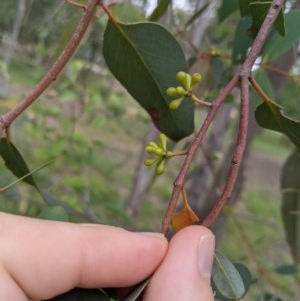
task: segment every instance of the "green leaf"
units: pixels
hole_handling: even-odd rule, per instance
[[[254,281],[254,279],[248,268],[244,265],[240,263],[234,263],[235,268],[236,268],[240,275],[243,281],[245,288],[245,294],[253,283]]]
[[[48,206],[53,207],[61,207],[66,211],[69,216],[72,216],[77,217],[83,220],[91,222],[98,223],[100,222],[98,218],[93,214],[92,214],[88,216],[84,213],[81,212],[77,210],[73,207],[65,203],[53,195],[52,195],[47,192],[40,189],[38,189],[38,191],[43,199],[47,204]]]
[[[248,33],[253,37],[255,37],[259,30],[270,8],[272,1],[260,0],[239,0],[239,4],[240,14],[242,17],[251,16],[252,18],[252,26],[248,29]],[[281,9],[274,23],[274,27],[278,34],[282,36],[285,35],[285,24],[284,19],[283,10]]]
[[[242,264],[238,263],[233,263],[234,266],[240,275],[243,281],[245,287],[245,291],[242,297],[244,296],[252,284],[253,284],[254,280],[248,268]],[[231,298],[226,297],[223,295],[221,293],[215,285],[213,280],[212,282],[212,286],[213,290],[215,293],[215,299],[225,301],[232,300],[233,298],[229,297]]]
[[[255,37],[258,32],[259,31],[272,3],[272,1],[257,0],[253,0],[251,1],[250,2],[250,11],[252,18],[252,25],[249,30],[249,33],[250,31],[252,37]],[[282,9],[281,9],[274,23],[274,27],[278,34],[282,36],[285,35],[285,31],[284,18]]]
[[[239,1],[237,0],[223,0],[218,10],[218,19],[219,23],[221,23],[225,20],[238,9],[239,5]]]
[[[283,111],[281,106],[270,100],[265,100],[262,104],[258,106],[255,112],[255,116],[256,120],[261,127],[271,130],[275,131],[280,132],[288,136],[293,143],[300,149],[300,122],[284,115]]]
[[[140,300],[140,296],[148,284],[151,278],[147,278],[147,279],[141,282],[129,289],[122,290],[122,289],[114,287],[110,288],[106,288],[104,289],[105,293],[109,296],[114,300],[125,301],[131,301]]]
[[[8,141],[5,137],[0,140],[0,154],[4,161],[7,167],[16,177],[21,178],[25,182],[30,185],[31,185],[37,189],[37,186],[35,182],[25,161],[20,153],[13,143]],[[29,175],[25,177],[24,178],[25,175]]]
[[[282,205],[281,209],[287,242],[289,243],[294,260],[298,265],[300,262],[300,153],[298,149],[295,149],[293,153],[288,157],[283,167],[282,172],[281,179],[282,201]]]
[[[216,249],[212,272],[212,280],[214,286],[223,298],[232,299],[238,299],[242,297],[246,291],[244,283],[241,277],[239,272],[236,268],[233,263],[232,263],[222,254]]]
[[[256,300],[259,301],[287,301],[283,299],[276,294],[277,295],[267,292],[266,292],[262,293],[262,294],[258,296]]]
[[[40,194],[45,201],[49,204],[48,199],[44,194],[39,188],[33,179],[32,174],[49,165],[53,163],[53,161],[50,161],[32,171],[29,170],[25,161],[20,153],[14,145],[5,138],[0,139],[0,154],[4,161],[7,168],[19,179],[11,183],[2,188],[2,190],[6,189],[21,180],[30,185],[34,187]]]
[[[281,36],[285,36],[286,32],[285,15],[283,14],[283,10],[281,9],[274,23],[274,27],[277,33]]]
[[[70,291],[50,299],[44,300],[42,301],[111,301],[110,297],[100,290],[96,289],[91,289],[75,288]]]
[[[291,265],[285,265],[279,266],[274,269],[275,272],[282,275],[296,275],[298,272],[298,266],[294,264],[289,264]]]
[[[65,221],[69,221],[69,218],[67,213],[65,209],[61,206],[52,206],[54,207],[49,207],[43,210],[37,217],[43,219],[50,220]]]
[[[17,149],[11,142],[9,143],[5,137],[0,140],[0,154],[4,161],[6,166],[18,179],[18,180],[11,183],[2,188],[2,190],[7,189],[7,188],[21,180],[30,185],[34,187],[44,200],[49,206],[53,206],[52,209],[50,208],[48,213],[50,214],[51,210],[53,210],[52,215],[55,215],[55,210],[59,218],[64,218],[62,210],[68,211],[70,215],[77,216],[81,218],[87,218],[84,214],[77,211],[70,206],[64,203],[60,200],[48,193],[40,189],[34,180],[32,174],[54,162],[52,161],[48,162],[37,168],[32,171],[29,170],[25,161],[20,153]],[[57,207],[55,206],[62,207],[59,212]],[[92,221],[98,222],[95,217]]]
[[[131,291],[129,295],[124,298],[121,299],[121,301],[133,301],[137,300],[137,299],[141,294],[144,290],[150,281],[150,278],[147,279],[143,281],[139,284],[135,286],[133,290]]]
[[[182,49],[174,37],[163,27],[155,23],[147,22],[126,25],[109,21],[105,31],[104,38],[103,52],[107,65],[113,74],[143,108],[148,112],[157,128],[173,140],[177,141],[193,132],[194,128],[194,120],[193,111],[194,105],[192,101],[185,100],[178,110],[170,110],[168,104],[172,99],[165,92],[167,88],[178,85],[175,78],[177,71],[187,71],[187,64]]]
[[[248,52],[249,47],[253,44],[253,39],[248,35],[247,31],[251,24],[251,17],[245,17],[240,20],[236,28],[233,44],[232,57],[232,63],[235,64],[241,64],[245,59]]]
[[[293,10],[284,15],[286,27],[286,34],[284,37],[280,36],[277,32],[274,32],[267,42],[261,54],[263,63],[274,60],[287,51],[300,39],[300,29],[299,31],[300,23],[300,10]]]
[[[239,5],[240,15],[243,17],[250,15],[250,4],[251,0],[239,0]]]
[[[166,12],[169,5],[171,1],[172,0],[160,0],[158,4],[154,10],[151,14],[148,19],[150,21],[156,21]]]

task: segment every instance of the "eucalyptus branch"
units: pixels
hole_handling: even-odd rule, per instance
[[[237,140],[233,155],[231,162],[231,167],[228,174],[226,183],[222,193],[218,201],[214,207],[202,223],[204,226],[209,227],[212,225],[227,202],[230,197],[235,184],[239,169],[241,161],[242,160],[246,144],[247,136],[248,125],[249,111],[249,94],[248,77],[241,77],[241,96],[240,119]]]
[[[52,67],[39,83],[21,102],[8,112],[0,117],[0,137],[1,139],[4,130],[8,131],[9,127],[13,121],[29,107],[56,79],[62,71],[72,56],[83,37],[85,32],[93,17],[97,6],[99,4],[99,0],[89,0],[87,4],[83,7],[84,11],[78,25],[68,43],[57,60]]]
[[[189,149],[184,163],[174,183],[174,186],[171,198],[169,202],[167,210],[162,222],[162,232],[167,233],[172,215],[176,207],[179,194],[182,188],[191,163],[205,135],[219,108],[229,94],[240,80],[241,83],[241,98],[240,121],[236,146],[233,153],[232,164],[224,189],[219,199],[214,207],[203,223],[206,226],[211,226],[222,209],[226,204],[231,195],[232,190],[234,186],[238,172],[240,163],[243,157],[247,134],[249,111],[249,78],[251,74],[251,70],[261,50],[284,3],[284,0],[273,0],[269,10],[245,61],[241,67],[236,73],[231,80],[216,99],[199,131]]]
[[[210,125],[214,119],[217,112],[219,108],[223,102],[238,82],[239,80],[239,74],[236,74],[224,89],[214,102],[198,133],[189,148],[187,152],[186,158],[180,171],[174,183],[174,186],[171,198],[169,202],[167,210],[162,222],[162,233],[167,233],[169,226],[171,217],[176,207],[178,198],[190,166],[197,151]]]

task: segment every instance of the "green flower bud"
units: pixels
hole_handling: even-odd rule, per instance
[[[156,169],[156,173],[157,175],[161,175],[164,171],[165,164],[165,160],[164,158],[162,159],[157,162]]]
[[[178,86],[176,89],[177,95],[179,95],[183,96],[187,94],[187,92],[182,86]]]
[[[156,142],[152,141],[151,140],[148,144],[148,145],[154,147],[152,148],[157,148],[158,146]]]
[[[183,97],[174,100],[169,103],[169,108],[172,110],[178,109],[179,105],[180,106],[184,99],[184,96],[181,96]]]
[[[184,83],[186,76],[186,72],[180,71],[181,72],[177,72],[176,76],[176,80],[181,83]]]
[[[164,150],[160,147],[158,147],[154,152],[157,156],[161,156],[165,155],[165,150]]]
[[[202,77],[199,73],[194,73],[191,78],[191,88],[192,88],[196,85],[201,81]]]
[[[211,49],[210,54],[212,56],[219,56],[220,54],[217,49]]]
[[[173,97],[178,95],[176,89],[177,88],[171,87],[167,89],[166,92],[167,95]]]
[[[157,162],[158,159],[156,158],[149,158],[144,160],[144,164],[147,166],[151,166],[152,165],[156,162]]]
[[[160,134],[159,139],[159,143],[158,143],[161,148],[166,151],[167,147],[167,139],[166,135],[162,134]]]
[[[177,73],[176,76],[177,81],[182,84],[185,89],[185,90],[189,91],[191,86],[191,75],[187,73],[181,71]]]
[[[155,153],[157,148],[159,147],[154,147],[149,145],[145,147],[146,152],[149,153]]]

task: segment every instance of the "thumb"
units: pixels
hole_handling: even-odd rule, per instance
[[[212,301],[214,300],[210,282],[211,270],[213,261],[215,240],[211,231],[204,227],[200,226],[190,226],[182,230],[175,235],[170,242],[168,251],[164,260],[152,277],[144,295],[144,301],[152,301],[165,300],[180,301],[185,300],[194,301]]]

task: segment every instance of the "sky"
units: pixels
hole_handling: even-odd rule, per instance
[[[176,7],[180,9],[183,9],[188,6],[188,5],[187,1],[183,0],[175,0],[171,1],[173,2],[173,7]],[[147,14],[148,15],[154,10],[157,5],[157,0],[148,0]]]

